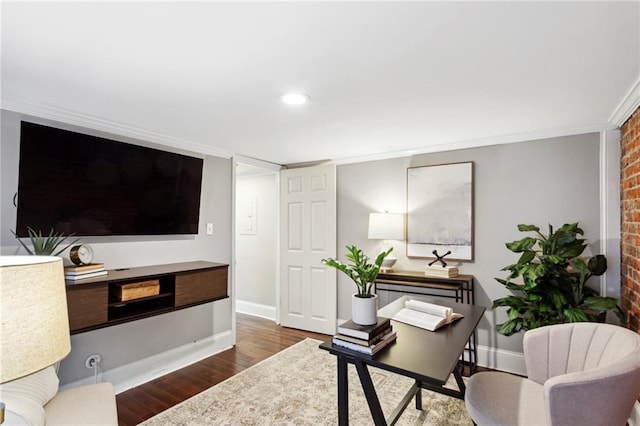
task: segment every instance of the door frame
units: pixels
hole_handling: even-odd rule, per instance
[[[276,195],[277,199],[276,206],[276,235],[274,248],[276,255],[275,267],[276,271],[275,294],[277,302],[280,296],[280,289],[278,284],[280,277],[279,264],[280,266],[279,245],[279,226],[280,208],[279,204],[280,194],[280,172],[283,168],[282,166],[264,161],[242,156],[233,156],[231,166],[232,170],[232,202],[231,223],[233,232],[231,238],[231,249],[232,255],[230,296],[231,298],[231,320],[232,342],[235,346],[236,340],[236,272],[236,259],[237,255],[236,228],[238,224],[236,222],[237,188],[237,175],[236,171],[238,165],[246,165],[260,168],[273,172],[276,176]],[[280,325],[280,320],[279,303],[276,303],[276,323]]]

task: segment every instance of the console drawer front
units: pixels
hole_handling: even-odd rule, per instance
[[[67,302],[68,306],[70,330],[71,332],[81,329],[98,325],[107,322],[108,317],[107,314],[108,289],[107,285],[95,287],[84,287],[80,286],[73,288],[67,286]]]
[[[180,274],[176,275],[175,290],[175,305],[176,307],[205,302],[227,297],[227,285],[228,267],[210,270],[193,272]]]

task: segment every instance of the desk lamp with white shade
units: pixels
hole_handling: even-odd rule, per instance
[[[386,213],[370,213],[369,218],[368,238],[373,239],[384,240],[383,244],[388,244],[388,240],[404,240],[404,214],[397,214],[385,212]],[[396,263],[397,259],[392,253],[384,259],[381,268],[381,272],[391,272],[393,265]]]

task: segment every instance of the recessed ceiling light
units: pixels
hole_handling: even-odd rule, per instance
[[[281,98],[282,102],[288,105],[300,105],[304,104],[309,101],[309,96],[305,94],[299,93],[287,93],[281,96]]]

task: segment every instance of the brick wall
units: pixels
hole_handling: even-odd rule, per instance
[[[627,317],[627,326],[634,331],[640,332],[640,108],[638,108],[622,127],[621,154],[621,225],[622,229],[621,242],[621,254],[622,258],[621,271],[622,276],[620,301]]]

